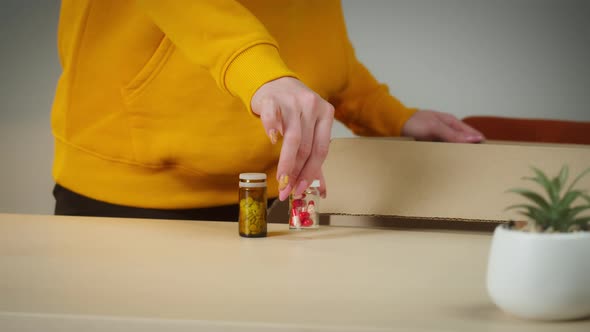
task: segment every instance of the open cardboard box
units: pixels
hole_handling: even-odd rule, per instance
[[[498,141],[479,144],[466,144],[431,142],[419,142],[401,139],[367,138],[341,138],[332,140],[329,154],[324,164],[323,170],[328,188],[328,197],[319,203],[323,224],[351,226],[408,227],[477,230],[491,231],[497,224],[520,217],[513,212],[504,210],[510,205],[524,202],[519,196],[505,192],[511,188],[520,187],[539,189],[530,181],[523,181],[522,177],[532,175],[531,166],[539,168],[553,178],[564,164],[570,167],[570,180],[590,165],[590,146],[582,145],[542,144],[503,142]],[[288,209],[285,203],[277,203],[270,209],[269,222],[288,222]],[[590,188],[590,175],[578,183],[577,188]]]

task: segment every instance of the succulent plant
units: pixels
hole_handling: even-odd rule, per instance
[[[531,177],[524,177],[523,180],[532,181],[541,186],[546,195],[531,190],[520,188],[511,189],[509,192],[518,194],[526,198],[530,204],[518,204],[510,206],[506,209],[517,209],[518,213],[529,218],[527,229],[535,231],[544,231],[565,232],[582,230],[586,231],[590,230],[590,216],[582,213],[590,210],[590,197],[585,190],[574,189],[575,184],[583,177],[590,172],[590,167],[582,172],[566,187],[569,174],[569,170],[567,166],[563,166],[557,176],[551,179],[539,169],[532,167],[535,176]],[[573,203],[582,202],[575,205]]]

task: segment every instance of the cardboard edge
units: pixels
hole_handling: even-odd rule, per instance
[[[498,220],[478,219],[456,218],[430,217],[422,217],[394,215],[367,214],[341,213],[321,213],[320,216],[335,216],[366,217],[373,218],[371,217],[380,218],[393,218],[408,219],[417,220],[440,221],[446,221],[473,222],[492,223],[497,224],[506,223],[509,221],[503,220]]]
[[[519,146],[542,147],[559,148],[590,149],[590,145],[583,144],[565,143],[530,142],[502,140],[488,140],[478,143],[454,143],[434,141],[418,141],[410,137],[384,137],[362,136],[355,136],[353,137],[337,137],[331,138],[331,142],[336,141],[356,139],[375,140],[398,141],[424,143],[447,144],[491,145],[506,146]]]
[[[325,226],[348,227],[356,227],[394,229],[411,229],[453,231],[469,231],[490,233],[499,225],[507,223],[505,220],[483,220],[452,218],[405,217],[401,216],[378,215],[331,213],[320,213],[320,225]],[[276,200],[269,208],[268,219],[269,223],[288,224],[288,203]]]
[[[392,229],[410,229],[446,231],[467,231],[491,233],[500,225],[507,223],[506,221],[488,220],[461,219],[457,218],[438,218],[416,217],[391,216],[387,215],[360,215],[338,214],[320,214],[320,225],[352,227],[362,227]]]

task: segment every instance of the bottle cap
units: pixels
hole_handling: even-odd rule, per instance
[[[266,187],[266,179],[267,177],[265,173],[241,173],[239,176],[239,186],[242,187],[254,188],[259,187]]]
[[[242,173],[239,175],[239,179],[242,180],[248,180],[246,181],[253,180],[265,180],[267,179],[267,175],[264,173]]]

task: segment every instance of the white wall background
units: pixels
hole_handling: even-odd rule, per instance
[[[0,136],[0,212],[21,213],[52,213],[53,206],[51,170],[53,143],[50,131],[50,109],[56,82],[60,73],[56,44],[56,35],[59,7],[59,0],[1,0],[0,5],[0,39],[2,43],[0,47]]]
[[[359,57],[379,79],[389,85],[393,94],[409,105],[449,112],[461,118],[468,115],[493,115],[517,117],[570,119],[590,122],[590,0],[381,0],[377,1],[343,0],[350,35]],[[59,0],[2,0],[0,4],[0,37],[3,42],[0,51],[0,157],[0,212],[52,214],[53,202],[51,191],[53,183],[50,176],[53,146],[49,125],[49,114],[55,86],[60,71],[55,40],[59,9]],[[351,135],[347,129],[337,123],[333,130],[333,136]]]
[[[568,119],[590,121],[590,0],[376,0],[372,1],[344,0],[344,7],[350,35],[359,57],[378,79],[389,84],[392,93],[409,106],[433,109],[452,113],[461,118],[470,115],[494,115],[520,117]],[[349,132],[343,126],[337,125],[332,132],[337,135]]]

